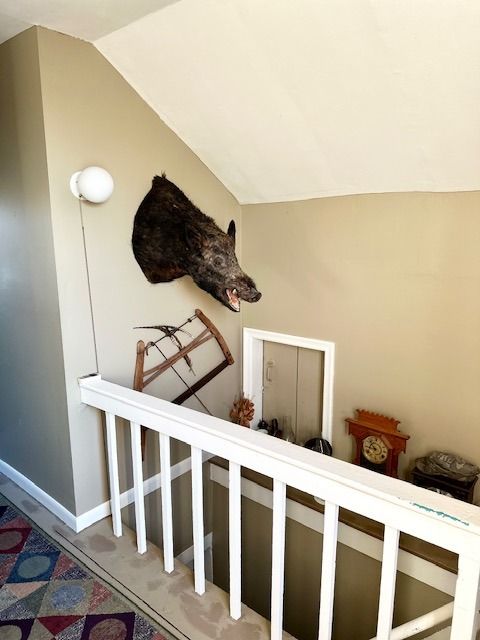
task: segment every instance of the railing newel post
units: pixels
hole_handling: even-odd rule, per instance
[[[116,537],[122,536],[122,526],[119,481],[118,464],[117,439],[116,434],[116,421],[114,413],[105,412],[106,424],[107,446],[108,467],[110,494],[110,499],[112,519],[113,532]]]
[[[204,525],[203,502],[203,469],[202,450],[192,446],[191,451],[192,496],[193,541],[194,543],[194,576],[195,592],[200,595],[203,595],[205,591],[205,574],[204,551]]]
[[[229,553],[230,587],[230,615],[235,620],[241,618],[241,466],[230,461],[229,466]]]
[[[382,566],[378,617],[377,630],[377,640],[390,640],[392,628],[396,582],[397,564],[398,560],[399,530],[395,528],[385,526],[384,536]]]
[[[163,550],[164,562],[164,569],[167,573],[171,573],[174,569],[173,538],[172,496],[171,485],[171,468],[170,445],[170,437],[163,434],[159,434],[159,441],[161,476],[161,493],[162,515]]]
[[[284,580],[285,550],[286,504],[286,484],[274,478],[273,485],[273,510],[272,533],[272,571],[271,594],[271,640],[281,640],[283,633]]]
[[[135,515],[136,527],[137,545],[138,553],[143,554],[147,551],[144,494],[141,443],[141,429],[140,424],[130,422],[133,475],[135,501]]]
[[[331,640],[332,635],[333,621],[334,591],[335,586],[338,525],[339,506],[329,501],[325,501],[322,561],[320,605],[319,620],[319,640]]]

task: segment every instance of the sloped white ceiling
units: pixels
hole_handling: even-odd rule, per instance
[[[158,10],[178,0],[0,0],[0,43],[32,25],[39,25],[86,40],[91,41],[122,27],[147,14]],[[14,34],[7,28],[8,23],[23,23],[23,28],[18,24]]]
[[[0,10],[0,43],[1,43],[11,38],[32,26],[31,23],[3,14]]]
[[[112,21],[103,23],[99,6],[117,4],[114,0],[91,0],[71,5],[97,7],[90,31],[109,34],[88,37],[178,135],[190,146],[242,203],[277,201],[332,195],[394,191],[445,191],[480,189],[480,2],[472,0],[180,0],[176,2],[146,2],[136,18],[156,4],[159,9],[126,25],[129,16],[123,15],[118,28]],[[16,0],[15,5],[70,4],[56,0],[39,2]]]

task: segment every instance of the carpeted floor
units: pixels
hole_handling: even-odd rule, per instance
[[[11,506],[0,505],[0,640],[165,640],[164,636],[148,621],[134,609],[133,605],[114,593],[49,539]]]

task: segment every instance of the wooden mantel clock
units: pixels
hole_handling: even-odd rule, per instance
[[[375,413],[358,408],[355,419],[347,418],[348,431],[356,440],[356,450],[353,463],[392,477],[398,478],[398,460],[399,454],[406,451],[406,443],[410,436],[399,431],[397,427],[400,421]]]

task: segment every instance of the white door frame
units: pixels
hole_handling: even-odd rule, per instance
[[[324,353],[324,373],[323,396],[322,429],[322,436],[332,444],[333,430],[332,426],[333,418],[333,396],[334,374],[335,343],[332,342],[249,328],[243,328],[243,391],[245,395],[252,399],[255,404],[256,419],[262,418],[263,408],[263,342],[268,341],[292,346],[320,351]]]

